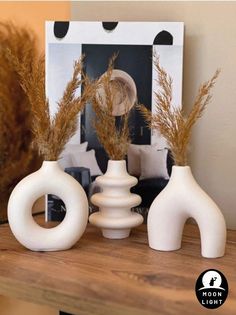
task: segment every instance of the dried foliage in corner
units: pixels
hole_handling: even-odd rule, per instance
[[[92,102],[93,109],[95,113],[94,125],[98,139],[104,148],[106,152],[111,160],[123,160],[127,154],[128,146],[130,141],[129,124],[129,117],[130,111],[128,110],[129,106],[129,99],[124,96],[124,98],[126,101],[127,110],[125,114],[121,116],[117,117],[113,115],[113,110],[114,102],[116,98],[116,93],[126,93],[124,88],[118,82],[115,84],[111,84],[111,78],[115,60],[117,56],[116,54],[110,59],[107,71],[97,80],[96,84],[97,90],[93,97]],[[104,95],[101,95],[99,91],[101,89]]]
[[[30,173],[37,169],[41,161],[36,150],[32,148],[31,143],[33,139],[33,135],[31,131],[32,117],[32,113],[30,109],[30,104],[27,95],[20,85],[19,78],[14,68],[8,59],[8,50],[10,49],[15,56],[21,61],[27,52],[27,64],[24,65],[30,73],[31,69],[31,64],[38,54],[36,38],[34,34],[29,30],[15,25],[10,22],[0,23],[0,175],[0,192],[1,206],[0,219],[6,219],[6,203],[10,193],[18,181]]]
[[[159,131],[161,135],[165,138],[170,149],[176,166],[183,166],[187,165],[187,149],[191,135],[192,127],[201,116],[212,98],[210,92],[215,83],[220,71],[218,69],[211,79],[200,86],[191,111],[190,111],[189,115],[185,115],[182,109],[172,106],[172,79],[160,65],[159,58],[154,55],[154,65],[158,75],[157,82],[159,89],[155,93],[155,103],[156,101],[155,113],[151,113],[144,105],[139,105],[138,107],[147,122],[148,126]]]
[[[28,71],[27,62],[27,56],[21,60],[9,51],[9,58],[20,78],[22,86],[29,99],[33,116],[32,130],[35,137],[35,142],[40,154],[48,161],[53,161],[58,159],[65,146],[68,141],[75,133],[77,129],[78,114],[83,108],[88,99],[90,99],[94,93],[94,86],[84,74],[82,69],[83,67],[83,57],[74,63],[74,69],[72,79],[68,83],[61,99],[58,103],[58,109],[53,118],[50,118],[49,103],[45,95],[45,60],[44,56],[34,60],[31,66],[31,71]],[[76,91],[83,83],[83,92],[80,96],[76,96]]]

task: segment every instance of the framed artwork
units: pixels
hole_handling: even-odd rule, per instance
[[[184,26],[182,22],[82,22],[76,21],[68,22],[46,21],[46,91],[50,106],[50,114],[53,116],[57,109],[57,103],[60,99],[67,83],[72,75],[74,61],[84,54],[84,71],[92,79],[98,78],[106,71],[109,60],[114,54],[118,54],[114,66],[114,73],[115,79],[125,83],[133,103],[137,100],[155,112],[154,91],[158,88],[156,82],[156,74],[154,70],[153,59],[154,52],[159,56],[161,64],[173,79],[173,106],[181,106],[182,100],[183,45],[184,37]],[[78,116],[78,129],[76,133],[71,139],[69,144],[78,144],[87,140],[89,149],[95,149],[97,160],[102,171],[106,169],[107,157],[97,138],[93,125],[94,115],[91,104],[87,104],[82,114]],[[167,147],[165,141],[159,134],[148,129],[143,118],[134,107],[130,113],[130,130],[132,143],[143,144],[157,143],[159,148]],[[63,202],[55,196],[49,195],[47,201],[47,219],[52,220],[64,219],[65,211]],[[118,114],[122,111],[122,100],[116,109]],[[78,96],[82,90],[77,90]],[[116,122],[119,123],[119,115]]]
[[[66,84],[72,75],[73,64],[83,53],[85,57],[84,69],[90,78],[98,78],[106,71],[109,60],[114,53],[118,54],[115,63],[118,79],[127,78],[134,87],[138,102],[143,104],[155,112],[154,90],[158,88],[155,81],[156,77],[153,64],[153,56],[154,52],[159,55],[161,64],[173,79],[173,106],[181,106],[182,100],[183,47],[184,37],[184,24],[180,22],[82,22],[78,21],[66,22],[46,22],[46,89],[50,104],[50,112],[52,116],[57,109],[57,102],[61,97]],[[137,110],[132,110],[130,120],[132,142],[138,144],[158,143],[159,148],[166,147],[165,140],[158,134],[149,130],[140,114]],[[87,104],[83,114],[78,117],[78,129],[74,137],[69,142],[75,144],[88,140],[89,148],[100,148],[92,123],[94,115],[91,104]]]

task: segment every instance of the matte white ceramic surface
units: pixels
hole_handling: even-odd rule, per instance
[[[105,175],[97,177],[96,181],[101,188],[103,192],[94,194],[91,198],[91,202],[95,205],[99,207],[99,211],[92,214],[89,218],[90,223],[102,229],[103,236],[107,238],[116,239],[125,238],[129,236],[131,228],[139,225],[143,222],[143,218],[139,213],[131,212],[131,208],[141,204],[141,197],[136,194],[130,193],[130,188],[137,184],[137,179],[127,173],[126,165],[126,161],[114,161],[110,160],[108,163],[108,168]]]
[[[190,217],[195,219],[199,227],[201,238],[201,248],[202,256],[209,258],[216,258],[224,255],[226,238],[226,227],[224,218],[220,210],[213,200],[202,190],[195,180],[192,174],[189,166],[173,166],[170,181],[162,192],[154,200],[150,208],[148,216],[148,236],[149,246],[155,250],[170,251],[179,249],[181,246],[182,233],[185,222]]]
[[[56,251],[69,249],[80,239],[86,227],[88,218],[88,203],[86,195],[80,184],[71,176],[62,171],[56,162],[50,161],[45,161],[39,170],[20,181],[11,194],[8,205],[8,218],[10,227],[17,240],[28,249],[36,251]],[[66,214],[64,220],[57,226],[49,229],[41,227],[37,224],[32,216],[32,208],[34,203],[37,199],[46,194],[53,194],[59,197],[64,201],[66,208]]]

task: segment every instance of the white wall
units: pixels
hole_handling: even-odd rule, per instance
[[[222,210],[226,219],[228,227],[236,229],[236,167],[234,163],[236,154],[236,143],[235,139],[236,131],[236,78],[235,74],[236,68],[236,3],[230,2],[148,2],[79,2],[72,3],[71,20],[136,21],[183,21],[185,26],[184,71],[184,84],[183,105],[186,111],[190,110],[195,96],[200,83],[210,78],[216,69],[220,67],[222,72],[215,88],[213,100],[203,117],[194,128],[190,149],[189,162],[196,178],[200,184],[218,204]]]

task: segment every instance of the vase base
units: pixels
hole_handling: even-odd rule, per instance
[[[175,247],[171,247],[165,246],[167,247],[159,246],[155,246],[149,243],[149,247],[153,250],[165,252],[170,251],[176,251],[182,248],[180,247],[182,246]]]
[[[32,251],[37,252],[54,252],[65,251],[71,249],[72,246],[66,246],[68,247],[60,248],[55,247],[49,248],[38,248],[26,247]]]
[[[130,231],[132,230],[128,229],[102,229],[103,238],[104,237],[110,239],[123,239],[129,237]]]

